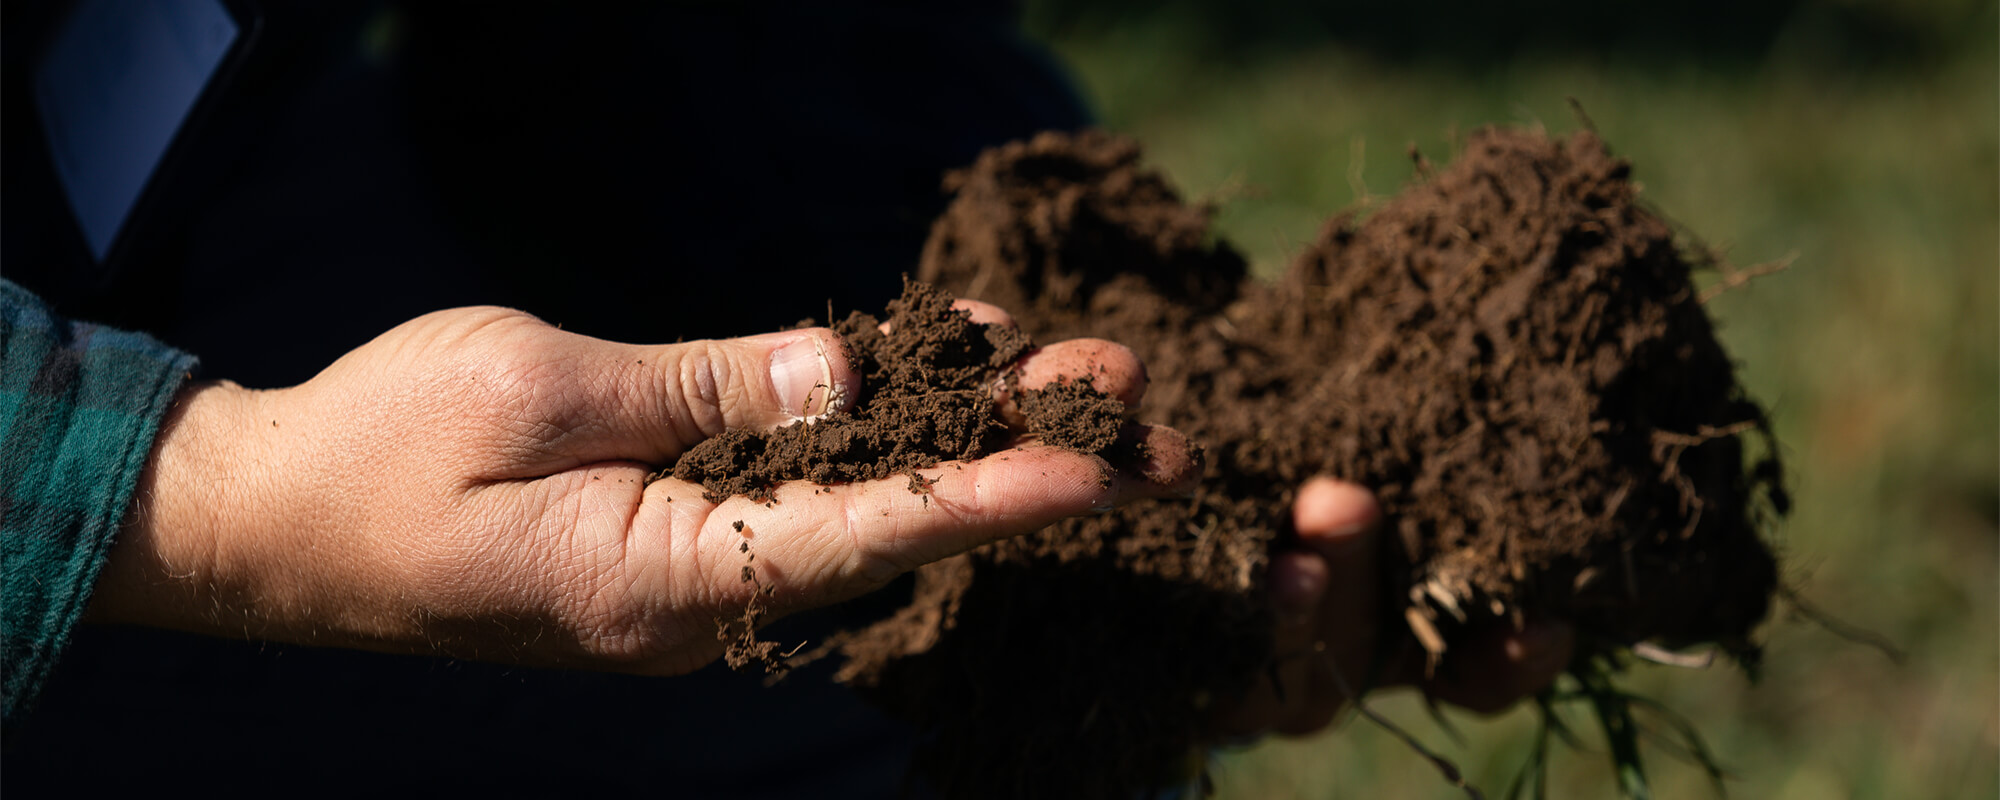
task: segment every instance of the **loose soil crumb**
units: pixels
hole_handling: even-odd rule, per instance
[[[747,541],[739,544],[739,552],[746,554],[746,563],[741,569],[741,582],[753,584],[751,597],[740,616],[729,620],[717,619],[717,640],[724,643],[724,660],[733,670],[748,670],[757,668],[775,677],[781,677],[789,671],[788,654],[781,654],[779,644],[758,638],[757,632],[769,614],[769,599],[775,592],[775,585],[762,583],[753,564],[755,558]],[[744,528],[739,520],[734,526],[739,532]]]
[[[1170,778],[1201,740],[1208,709],[1241,693],[1270,666],[1272,618],[1261,582],[1272,549],[1287,543],[1295,488],[1312,475],[1336,475],[1375,488],[1393,536],[1384,568],[1394,584],[1384,628],[1423,640],[1449,671],[1451,641],[1471,625],[1549,615],[1574,622],[1587,649],[1714,642],[1746,661],[1758,653],[1749,633],[1766,613],[1777,565],[1758,528],[1787,504],[1764,413],[1739,390],[1666,224],[1639,205],[1628,167],[1588,132],[1557,140],[1530,131],[1480,130],[1453,165],[1406,190],[1365,220],[1338,216],[1275,286],[1247,280],[1242,259],[1208,233],[1209,208],[1184,204],[1157,174],[1140,169],[1136,144],[1100,133],[1045,135],[990,151],[945,183],[958,197],[934,228],[919,277],[1010,309],[1023,329],[1050,340],[1090,335],[1130,344],[1147,364],[1151,383],[1142,412],[1210,445],[1202,490],[1191,501],[1146,503],[1062,524],[919,570],[913,603],[890,619],[840,639],[841,677],[926,731],[914,767],[940,796],[1126,796]]]
[[[1087,376],[1074,380],[1061,380],[1042,389],[1021,391],[1018,405],[1027,422],[1029,431],[1041,442],[1082,452],[1108,452],[1116,442],[1122,427],[1122,416],[1126,409],[1121,401],[1095,389],[1093,379]]]

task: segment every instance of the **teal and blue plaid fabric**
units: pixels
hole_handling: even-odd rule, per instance
[[[0,573],[4,573],[0,633],[4,643],[4,721],[10,727],[35,696],[81,616],[151,450],[152,442],[178,388],[196,368],[195,358],[141,334],[61,319],[31,292],[0,279]]]

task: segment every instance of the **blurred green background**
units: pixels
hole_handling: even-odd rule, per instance
[[[1709,304],[1748,387],[1773,409],[1795,490],[1796,512],[1778,533],[1791,580],[1822,610],[1888,637],[1909,653],[1903,665],[1792,616],[1767,626],[1765,678],[1753,687],[1738,670],[1635,666],[1626,683],[1692,718],[1730,772],[1731,796],[1747,798],[1992,798],[2000,795],[2000,425],[2000,279],[2000,158],[1996,158],[1999,17],[1992,2],[1933,0],[1639,4],[1570,1],[1317,4],[1273,0],[1209,3],[1030,2],[1027,27],[1071,67],[1106,127],[1136,136],[1188,196],[1221,200],[1220,233],[1245,251],[1262,274],[1277,272],[1333,211],[1394,193],[1410,176],[1408,144],[1443,163],[1466,131],[1487,124],[1530,125],[1565,134],[1580,124],[1565,98],[1575,98],[1616,152],[1631,159],[1649,202],[1744,266],[1795,256],[1789,269],[1723,295]],[[1216,780],[1221,797],[1461,798],[1425,761],[1364,720],[1350,719],[1314,740],[1272,742],[1221,757]],[[1407,692],[1372,697],[1371,704],[1456,762],[1490,796],[1500,796],[1527,755],[1536,717],[1522,708],[1493,719],[1451,714],[1465,741],[1453,741]],[[1591,720],[1570,714],[1589,751],[1558,754],[1551,797],[1614,797],[1616,784]],[[1711,797],[1706,774],[1652,744],[1646,752],[1656,798]]]

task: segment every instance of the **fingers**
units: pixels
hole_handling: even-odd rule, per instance
[[[1378,654],[1381,601],[1379,545],[1382,510],[1371,492],[1354,484],[1319,477],[1302,486],[1293,505],[1293,519],[1300,547],[1274,555],[1268,577],[1276,621],[1273,669],[1243,699],[1219,712],[1214,722],[1220,734],[1238,736],[1269,732],[1300,736],[1324,729],[1354,694],[1401,683],[1417,684],[1433,697],[1481,713],[1496,713],[1550,685],[1567,665],[1574,649],[1574,628],[1555,621],[1530,622],[1521,632],[1502,622],[1458,639],[1435,676],[1423,677],[1414,644],[1406,641],[1389,653]]]
[[[1287,617],[1297,620],[1316,620],[1327,602],[1345,599],[1373,605],[1373,595],[1355,593],[1366,584],[1372,584],[1373,526],[1381,516],[1372,494],[1356,485],[1322,477],[1310,480],[1302,486],[1293,505],[1294,526],[1305,549],[1284,552],[1274,558],[1270,575],[1274,606],[1280,617],[1281,633]],[[1304,637],[1318,635],[1318,629],[1294,627],[1292,632]],[[1337,595],[1328,596],[1329,588],[1337,586]]]
[[[1023,356],[1019,363],[1018,384],[1021,389],[1039,389],[1058,381],[1090,377],[1095,388],[1118,399],[1129,409],[1136,411],[1147,385],[1147,377],[1142,363],[1130,349],[1117,343],[1098,339],[1074,339],[1039,348]],[[970,322],[1014,328],[1018,325],[1009,312],[995,305],[975,300],[958,299],[952,303],[952,308],[967,312]],[[1003,385],[996,388],[995,394],[1003,419],[1019,428],[1024,422],[1013,403],[1010,389]],[[892,328],[885,322],[880,327],[885,334]]]
[[[1163,497],[1184,497],[1193,492],[1201,477],[1204,461],[1200,448],[1178,430],[1168,427],[1127,422],[1120,434],[1121,439],[1136,439],[1143,443],[1143,463],[1122,465],[1125,474],[1136,478],[1147,487],[1148,496]]]
[[[951,304],[952,309],[967,312],[967,319],[975,324],[996,325],[1010,329],[1017,329],[1017,324],[1010,313],[998,306],[981,301],[964,299],[956,299]],[[878,329],[885,334],[889,333],[894,329],[890,322],[884,321],[878,325]]]
[[[1302,485],[1293,506],[1294,525],[1302,546],[1275,554],[1267,576],[1276,620],[1273,669],[1246,697],[1216,720],[1224,734],[1245,735],[1267,731],[1290,735],[1310,734],[1327,726],[1347,700],[1347,692],[1363,692],[1375,649],[1380,586],[1375,547],[1381,512],[1371,492],[1352,484],[1319,477]]]
[[[1305,553],[1318,558],[1324,573],[1315,607],[1312,652],[1311,685],[1302,703],[1275,728],[1280,733],[1299,735],[1315,732],[1330,723],[1340,707],[1353,699],[1348,694],[1366,692],[1377,649],[1382,587],[1378,553],[1381,510],[1372,492],[1356,484],[1320,477],[1303,484],[1293,504],[1293,525]]]
[[[1094,388],[1119,400],[1131,411],[1136,411],[1144,394],[1148,381],[1143,364],[1130,349],[1117,343],[1098,339],[1074,339],[1039,348],[1025,355],[1019,363],[1019,388],[1024,389],[1039,389],[1061,380],[1090,379]],[[996,394],[1004,415],[1011,415],[1009,422],[1018,420],[1018,411],[1014,409],[1009,392],[1003,386]]]
[[[1328,702],[1315,697],[1329,688],[1319,685],[1327,679],[1314,673],[1320,668],[1319,603],[1327,587],[1328,569],[1325,559],[1306,550],[1292,550],[1275,554],[1267,575],[1275,617],[1273,664],[1244,697],[1222,710],[1214,722],[1217,732],[1226,737],[1252,737],[1268,732],[1291,733],[1293,728],[1309,723],[1307,709],[1317,710],[1324,705],[1328,722],[1339,704],[1337,699]]]
[[[1481,713],[1496,713],[1551,684],[1565,668],[1573,650],[1574,630],[1564,622],[1529,622],[1524,630],[1516,631],[1507,623],[1498,623],[1455,641],[1439,671],[1427,678],[1421,674],[1422,658],[1391,654],[1391,663],[1383,663],[1385,682],[1416,683],[1435,698]],[[1380,599],[1378,548],[1382,512],[1372,493],[1358,485],[1321,478],[1303,485],[1294,506],[1294,522],[1302,543],[1325,559],[1328,569],[1321,608],[1366,610],[1364,614],[1350,619],[1365,622],[1366,647],[1328,628],[1320,632],[1332,642],[1346,639],[1355,657],[1343,658],[1338,665],[1347,683],[1358,691],[1373,687],[1361,686],[1373,664],[1362,662],[1358,655],[1373,652]]]
[[[1315,598],[1319,628],[1314,632],[1324,644],[1325,654],[1352,691],[1364,691],[1376,645],[1382,586],[1378,554],[1381,511],[1372,492],[1358,485],[1322,477],[1303,484],[1293,505],[1294,527],[1304,551],[1320,558],[1324,571],[1320,594]]]
[[[1162,495],[1171,489],[1122,477],[1100,458],[1032,444],[969,462],[950,462],[922,471],[923,483],[902,477],[824,488],[798,481],[778,488],[771,504],[759,504],[737,497],[716,506],[701,536],[711,537],[710,528],[740,520],[757,534],[753,544],[759,566],[775,571],[780,603],[795,608],[829,603],[869,591],[912,569],[986,544],[1037,530],[1063,518],[1107,509],[1136,498]],[[648,488],[648,503],[656,492],[667,492],[672,481],[661,481]],[[679,491],[696,496],[694,488],[681,483]],[[719,540],[733,547],[733,533]]]
[[[1436,698],[1482,713],[1496,713],[1551,684],[1568,664],[1574,648],[1574,629],[1565,622],[1532,620],[1519,632],[1504,622],[1455,640],[1445,662],[1433,677],[1421,677],[1421,658],[1393,658],[1420,672],[1416,676],[1403,676],[1393,663],[1385,665],[1390,679],[1417,683]],[[1294,509],[1295,525],[1303,543],[1325,558],[1329,568],[1323,608],[1378,608],[1377,554],[1381,510],[1372,493],[1359,485],[1318,478],[1302,487]],[[1342,663],[1342,670],[1358,688],[1356,669],[1371,665]],[[1371,610],[1365,619],[1378,619]]]
[[[1383,586],[1379,553],[1382,512],[1372,492],[1356,484],[1321,477],[1304,483],[1293,506],[1294,526],[1302,545],[1325,561],[1327,572],[1325,589],[1318,601],[1321,610],[1319,635],[1325,643],[1325,655],[1348,692],[1364,692],[1376,665]]]
[[[1293,526],[1306,546],[1335,561],[1350,562],[1361,568],[1373,568],[1372,558],[1365,563],[1351,557],[1363,554],[1372,556],[1376,540],[1374,533],[1381,520],[1382,512],[1372,492],[1356,484],[1318,476],[1301,487],[1293,506]]]
[[[968,318],[971,322],[979,324],[996,325],[1011,329],[1017,328],[1017,324],[1010,313],[998,306],[981,301],[964,299],[957,299],[952,304],[952,308],[968,312]]]

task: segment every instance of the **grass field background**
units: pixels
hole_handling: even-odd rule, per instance
[[[2000,795],[2000,531],[2000,328],[2000,223],[1995,6],[1954,0],[1718,5],[1651,14],[1544,0],[1509,7],[1563,22],[1496,17],[1471,2],[1344,11],[1294,3],[1029,5],[1029,27],[1072,69],[1106,127],[1134,135],[1188,196],[1221,199],[1220,232],[1249,254],[1260,273],[1276,273],[1333,211],[1392,193],[1409,179],[1408,144],[1442,163],[1465,132],[1485,124],[1533,125],[1561,134],[1578,128],[1573,97],[1617,153],[1630,158],[1649,201],[1742,265],[1792,258],[1791,267],[1710,303],[1745,384],[1772,408],[1792,476],[1797,509],[1778,534],[1790,577],[1822,610],[1888,637],[1909,654],[1902,665],[1793,617],[1768,625],[1766,675],[1754,687],[1735,669],[1634,668],[1626,682],[1693,719],[1730,772],[1730,795],[1748,798],[1992,798]],[[1424,760],[1364,721],[1350,719],[1316,739],[1272,742],[1221,757],[1217,778],[1222,797],[1456,798]],[[1407,692],[1370,701],[1462,767],[1491,796],[1501,796],[1529,749],[1535,715],[1521,709],[1492,719],[1454,714],[1462,743],[1436,725]],[[1591,720],[1571,714],[1588,750],[1558,755],[1550,797],[1613,797],[1615,784]],[[1655,743],[1646,751],[1657,798],[1710,797],[1707,776]]]

